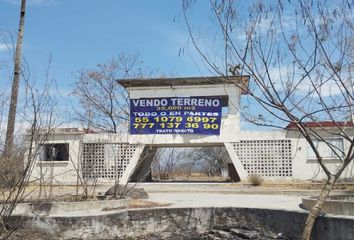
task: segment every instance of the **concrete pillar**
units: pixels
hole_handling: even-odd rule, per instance
[[[233,143],[224,143],[226,150],[227,150],[232,162],[233,163],[236,170],[239,176],[241,181],[243,181],[247,180],[248,174],[244,167],[243,166],[238,156],[237,155],[235,150],[232,144]]]
[[[145,144],[141,144],[143,145],[138,145],[132,157],[129,162],[129,163],[122,176],[120,180],[119,178],[119,184],[120,184],[124,185],[128,183],[130,178],[134,172],[139,163],[139,160],[142,154],[145,147]]]
[[[133,181],[140,181],[145,180],[145,178],[148,174],[151,168],[152,163],[154,159],[155,155],[157,151],[157,148],[147,148],[149,147],[145,148],[141,156],[140,157],[140,162],[139,160],[138,165],[136,168],[134,172],[131,176],[130,180]]]

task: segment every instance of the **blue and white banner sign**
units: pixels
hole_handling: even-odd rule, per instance
[[[130,99],[130,134],[192,134],[215,135],[219,135],[222,115],[222,106],[224,106],[225,98],[221,96],[207,97],[197,96],[199,97],[180,97],[158,98],[148,98]]]

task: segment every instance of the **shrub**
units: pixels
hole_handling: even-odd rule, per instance
[[[18,181],[22,178],[23,170],[23,161],[22,156],[2,157],[0,155],[0,188],[8,189],[14,187]]]
[[[248,176],[248,180],[252,186],[257,186],[261,185],[264,179],[263,178],[263,177],[257,174],[251,174]]]

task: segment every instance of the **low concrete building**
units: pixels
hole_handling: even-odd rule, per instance
[[[48,136],[45,142],[39,144],[39,155],[34,166],[31,180],[39,179],[56,184],[76,184],[81,179],[98,180],[102,182],[111,182],[118,181],[123,184],[132,179],[141,179],[146,175],[150,168],[153,157],[158,147],[182,147],[225,146],[227,151],[240,179],[245,181],[248,175],[255,174],[271,179],[298,179],[302,180],[323,179],[325,176],[305,140],[292,124],[280,131],[241,131],[239,107],[243,86],[247,85],[249,79],[246,75],[227,79],[213,77],[209,78],[187,78],[136,80],[120,80],[119,83],[127,89],[132,105],[141,102],[136,113],[131,110],[130,132],[126,134],[118,134],[96,133],[81,129],[54,129]],[[318,128],[316,131],[340,150],[345,151],[349,148],[347,142],[336,133],[333,125],[324,122],[313,126],[309,122],[309,127]],[[324,154],[324,160],[331,170],[335,171],[341,163],[340,158],[319,141],[315,142]],[[354,136],[353,122],[343,123],[340,129],[350,136]],[[342,178],[353,178],[353,161],[342,174]],[[160,104],[164,101],[176,103],[170,110]],[[172,121],[171,127],[165,126]],[[185,127],[178,127],[183,123]]]

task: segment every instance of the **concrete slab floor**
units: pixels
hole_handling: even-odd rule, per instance
[[[247,184],[233,183],[185,183],[187,182],[175,183],[171,182],[169,183],[142,183],[136,184],[130,183],[128,187],[144,188],[150,196],[150,201],[165,203],[171,203],[171,207],[233,207],[268,208],[294,210],[300,210],[301,198],[304,196],[318,195],[322,187],[321,184],[286,183],[282,184],[266,184],[256,187]],[[53,189],[53,196],[60,196],[63,194],[75,194],[76,186],[55,186]],[[101,192],[103,193],[113,185],[108,184],[106,185],[100,185],[96,187],[96,193]],[[351,189],[344,188],[333,191],[332,194],[340,194],[352,192]],[[36,186],[32,186],[33,191]],[[34,193],[33,197],[37,197]]]
[[[155,193],[149,193],[149,197],[148,201],[172,204],[166,207],[169,208],[178,208],[201,207],[230,207],[253,208],[288,210],[305,211],[299,207],[301,200],[301,196],[270,194],[247,194],[225,193],[214,193],[198,192],[194,193],[188,192],[179,192],[175,193],[167,192],[157,192]],[[114,209],[111,211],[94,210],[86,211],[72,211],[65,213],[50,214],[53,216],[63,216],[67,217],[71,216],[89,216],[111,214],[109,213],[115,212],[126,211],[126,209]],[[165,208],[166,206],[161,207]]]
[[[228,207],[263,208],[277,209],[294,210],[302,210],[299,205],[301,204],[303,196],[312,196],[320,194],[322,184],[307,186],[287,184],[264,185],[256,187],[244,184],[222,183],[195,183],[171,182],[169,183],[140,183],[135,185],[135,187],[144,188],[149,195],[151,201],[166,203],[171,203],[171,207]],[[334,190],[331,194],[341,194],[349,192],[344,190]],[[131,188],[135,184],[129,184]]]
[[[301,196],[288,195],[268,194],[252,194],[210,193],[200,192],[194,193],[186,192],[170,193],[172,192],[165,193],[159,192],[161,193],[149,193],[150,199],[148,200],[164,203],[172,203],[171,207],[233,207],[256,208],[284,209],[287,210],[303,210],[298,206],[301,202]]]

